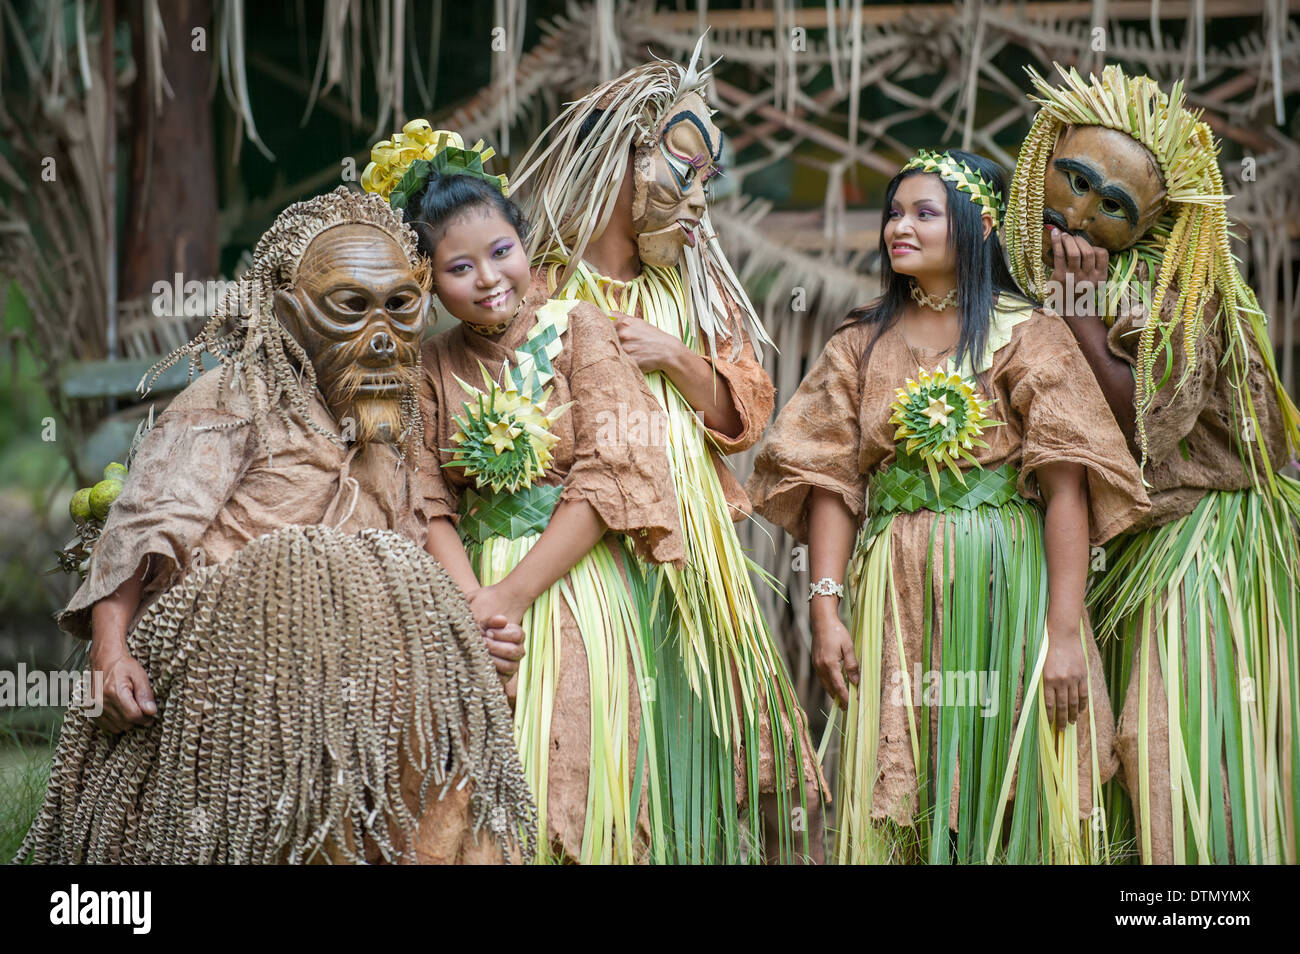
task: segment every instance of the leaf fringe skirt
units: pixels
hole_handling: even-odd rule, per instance
[[[1300,799],[1300,589],[1296,583],[1300,567],[1300,484],[1279,475],[1277,498],[1253,491],[1209,492],[1189,516],[1113,541],[1106,551],[1106,568],[1088,594],[1106,659],[1115,705],[1122,708],[1118,745],[1128,795],[1113,789],[1108,804],[1144,863],[1297,863],[1297,810]]]
[[[643,590],[624,577],[638,574],[636,563],[625,544],[601,542],[535,601],[522,618],[526,651],[519,670],[514,726],[521,763],[538,807],[537,863],[628,864],[662,855],[658,837],[662,824],[654,719],[645,716],[650,694],[643,626],[649,610],[638,602]],[[465,543],[471,562],[483,586],[501,582],[535,545],[541,534],[535,531],[512,539],[499,535]],[[572,658],[576,649],[585,659]]]
[[[1047,585],[1040,508],[1017,497],[1003,504],[895,514],[863,525],[850,566],[848,596],[850,627],[861,668],[860,686],[852,687],[841,740],[834,859],[840,863],[1080,863],[1107,858],[1106,823],[1092,779],[1102,778],[1110,737],[1097,738],[1110,719],[1100,678],[1100,662],[1084,627],[1080,634],[1090,671],[1088,716],[1061,733],[1049,727],[1041,701],[1041,675],[1046,656]],[[916,572],[913,579],[898,578],[899,567]]]

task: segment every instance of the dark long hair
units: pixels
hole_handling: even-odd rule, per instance
[[[947,196],[948,238],[955,251],[960,334],[954,360],[959,366],[968,354],[973,366],[986,347],[989,323],[996,294],[1005,294],[1036,306],[1041,304],[1026,296],[1011,276],[998,232],[995,228],[986,240],[983,234],[982,207],[948,180],[941,178]],[[863,323],[877,325],[863,358],[864,364],[879,338],[898,321],[911,294],[911,277],[893,271],[885,239],[885,227],[900,183],[908,177],[927,173],[915,169],[901,172],[891,180],[886,191],[879,246],[881,261],[881,298],[850,312],[849,317]],[[965,151],[948,150],[950,156],[965,163],[983,177],[1003,199],[1002,215],[1008,190],[1005,170],[996,162]]]
[[[422,188],[410,197],[403,211],[404,220],[416,230],[421,253],[431,260],[438,244],[452,220],[470,210],[480,207],[497,211],[517,232],[521,241],[526,241],[529,229],[529,224],[516,204],[488,182],[473,176],[465,175],[440,176],[433,172]]]

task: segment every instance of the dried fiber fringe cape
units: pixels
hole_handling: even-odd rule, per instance
[[[513,847],[528,850],[535,824],[533,809],[511,741],[507,706],[464,599],[439,566],[411,541],[391,531],[370,529],[355,535],[317,526],[289,527],[257,538],[225,562],[197,569],[155,601],[128,635],[128,650],[147,671],[159,708],[152,725],[113,736],[96,729],[82,707],[69,707],[54,758],[48,796],[17,857],[42,863],[270,863],[386,861],[423,862],[498,861]]]
[[[1107,546],[1105,572],[1094,577],[1088,598],[1105,653],[1115,707],[1121,710],[1117,748],[1131,799],[1112,791],[1111,814],[1146,863],[1296,862],[1300,856],[1300,755],[1296,749],[1300,720],[1300,493],[1295,482],[1278,473],[1300,449],[1300,414],[1278,378],[1267,321],[1228,246],[1229,221],[1214,136],[1183,103],[1180,82],[1167,97],[1149,77],[1128,77],[1109,66],[1099,79],[1061,70],[1065,85],[1055,88],[1031,75],[1042,107],[1017,163],[1005,226],[1010,267],[1027,289],[1040,291],[1047,276],[1042,257],[1042,181],[1057,137],[1066,124],[1100,125],[1123,131],[1147,147],[1158,160],[1169,195],[1170,209],[1134,247],[1111,258],[1108,279],[1109,351],[1134,368],[1137,396],[1136,420],[1153,509],[1138,529]]]
[[[666,860],[663,806],[658,785],[661,753],[652,709],[653,645],[657,634],[643,568],[682,559],[682,536],[663,446],[654,442],[651,415],[655,405],[635,364],[622,352],[612,323],[588,304],[547,302],[545,280],[537,276],[510,328],[492,340],[457,326],[426,343],[424,352],[425,458],[421,465],[424,511],[456,521],[477,578],[485,586],[500,583],[537,544],[556,506],[566,500],[583,500],[597,512],[610,533],[534,602],[524,615],[525,653],[519,672],[514,727],[524,769],[537,801],[542,834],[534,860],[539,862],[622,863]],[[453,461],[460,422],[475,404],[458,382],[481,384],[483,371],[500,383],[508,374],[515,382],[550,389],[547,411],[573,403],[549,428],[555,439],[550,467],[537,481],[512,493],[482,487]]]
[[[998,302],[978,383],[999,425],[982,434],[989,447],[972,449],[983,472],[961,462],[969,486],[998,477],[997,495],[910,510],[886,502],[877,483],[901,465],[890,409],[905,381],[942,363],[941,352],[910,347],[896,324],[870,346],[876,327],[849,321],[837,331],[765,438],[747,487],[758,511],[802,541],[808,540],[808,505],[814,487],[836,493],[861,524],[845,588],[862,681],[849,692],[836,797],[838,831],[834,855],[839,862],[1076,862],[1105,858],[1104,823],[1082,820],[1099,812],[1100,782],[1113,773],[1112,721],[1098,654],[1085,621],[1081,638],[1089,665],[1090,707],[1077,725],[1054,737],[1041,713],[1041,669],[1046,650],[1047,585],[1036,469],[1053,462],[1075,462],[1087,469],[1091,539],[1099,543],[1129,525],[1148,507],[1135,465],[1071,334],[1057,316]],[[964,690],[962,698],[933,697],[935,673],[941,694]],[[920,487],[931,478],[919,467]]]
[[[153,725],[110,740],[78,713],[70,713],[44,814],[31,835],[31,850],[63,859],[122,856],[156,860],[305,860],[318,854],[335,860],[374,856],[454,860],[473,855],[474,831],[488,819],[491,829],[530,842],[532,810],[508,734],[505,702],[464,600],[411,541],[423,541],[426,518],[419,512],[402,446],[346,444],[315,383],[310,360],[270,309],[275,290],[293,285],[301,258],[316,235],[339,224],[371,224],[396,240],[418,275],[421,268],[414,235],[381,199],[340,189],[288,207],[259,240],[250,269],[224,298],[199,336],[153,370],[210,351],[222,363],[179,394],[134,450],[131,473],[104,526],[86,579],[58,620],[67,631],[89,638],[91,608],[143,567],[142,600],[128,631],[128,646],[149,668],[161,711]],[[424,817],[428,784],[457,775],[455,794]],[[420,424],[413,387],[402,409],[411,427]],[[481,794],[464,788],[471,775],[484,784]]]

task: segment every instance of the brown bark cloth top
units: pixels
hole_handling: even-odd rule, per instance
[[[664,426],[637,427],[637,421],[653,422],[659,409],[635,363],[623,353],[612,320],[593,306],[579,302],[570,309],[561,352],[551,361],[555,371],[548,409],[573,401],[572,407],[551,428],[558,439],[551,468],[538,483],[564,485],[560,500],[584,500],[594,508],[611,533],[625,533],[640,558],[653,562],[680,564],[685,556],[675,493],[662,436]],[[421,390],[427,456],[420,469],[422,509],[427,516],[457,518],[460,495],[471,485],[461,468],[441,468],[452,459],[454,421],[468,397],[455,378],[478,387],[483,382],[479,363],[499,382],[503,365],[523,343],[547,297],[544,278],[536,277],[520,311],[504,334],[490,339],[459,325],[427,341],[422,352],[424,380]],[[569,606],[560,600],[561,637],[547,776],[547,832],[540,834],[572,860],[580,857],[586,820],[590,764],[591,708],[588,666],[582,633]],[[636,676],[630,677],[628,703],[629,751],[635,755],[640,737],[640,701]],[[643,856],[649,842],[647,783],[642,779],[637,838],[638,853]]]
[[[399,466],[395,448],[383,444],[355,445],[351,451],[295,420],[288,427],[272,414],[266,448],[260,445],[251,425],[239,423],[251,413],[247,396],[232,385],[224,394],[224,407],[218,401],[221,369],[206,372],[176,397],[141,443],[121,493],[113,505],[91,560],[88,576],[58,619],[62,628],[81,638],[90,637],[90,609],[132,576],[142,560],[148,559],[138,618],[155,596],[173,584],[195,565],[221,563],[255,537],[288,525],[328,524],[349,533],[368,528],[390,529],[423,544],[425,523],[415,511],[411,470]],[[311,402],[312,420],[332,434],[339,429],[318,393]]]
[[[574,402],[551,429],[560,441],[552,448],[553,462],[538,484],[564,485],[560,500],[583,499],[595,509],[610,531],[627,533],[641,558],[658,563],[679,563],[685,555],[676,503],[662,436],[663,430],[655,425],[657,406],[634,362],[623,353],[612,321],[593,306],[579,302],[570,311],[562,350],[556,355],[548,409]],[[461,468],[443,468],[452,458],[455,417],[464,413],[462,405],[469,398],[455,378],[479,388],[483,382],[479,364],[498,382],[504,362],[512,359],[535,323],[536,310],[547,300],[544,278],[533,280],[522,307],[506,332],[489,339],[459,324],[425,343],[422,354],[424,382],[421,391],[427,456],[421,463],[419,508],[426,518],[438,516],[456,517],[460,494],[471,484]]]
[[[847,321],[834,335],[766,436],[747,487],[758,512],[802,541],[808,541],[808,504],[813,487],[837,493],[859,522],[864,518],[868,476],[895,462],[896,450],[890,407],[899,388],[922,367],[933,370],[947,353],[910,346],[898,324],[886,331],[866,355],[876,327]],[[1005,424],[983,432],[988,448],[973,448],[973,455],[986,470],[1010,463],[1019,468],[1019,493],[1030,500],[1040,500],[1034,471],[1051,462],[1073,462],[1086,468],[1091,540],[1099,544],[1127,527],[1148,508],[1136,465],[1094,379],[1066,324],[1054,314],[1037,312],[1012,327],[1009,342],[994,352],[991,367],[980,376],[983,395],[994,400],[989,415]],[[893,577],[909,676],[921,662],[926,573],[932,526],[940,520],[936,549],[942,549],[942,514],[922,510],[898,514],[892,524]],[[905,706],[882,704],[890,698],[886,691],[882,700],[874,815],[907,822],[916,808],[916,783]],[[1099,656],[1090,637],[1088,650],[1102,780],[1114,772],[1112,720]],[[1081,803],[1087,799],[1090,749],[1086,721],[1080,721]],[[935,656],[920,668],[936,668],[943,594],[936,574],[933,611]],[[898,653],[886,650],[881,661],[880,687],[897,685]],[[897,646],[892,619],[887,618],[883,646]],[[942,566],[943,554],[935,553],[935,564]]]
[[[1140,522],[1140,526],[1159,526],[1190,513],[1208,490],[1237,490],[1252,486],[1251,474],[1245,461],[1253,452],[1261,475],[1264,467],[1260,447],[1266,448],[1272,469],[1279,469],[1290,461],[1276,393],[1250,329],[1243,329],[1249,358],[1245,378],[1259,427],[1239,419],[1237,372],[1231,365],[1221,366],[1227,347],[1227,317],[1217,315],[1220,300],[1214,295],[1204,307],[1204,327],[1197,341],[1196,368],[1184,382],[1187,360],[1181,327],[1171,336],[1169,358],[1159,349],[1153,375],[1158,384],[1169,370],[1168,382],[1157,392],[1147,414],[1148,461],[1145,472],[1152,509]],[[1147,317],[1146,309],[1138,308],[1118,318],[1108,332],[1108,346],[1112,354],[1131,365],[1136,365],[1139,342]],[[1168,289],[1161,313],[1171,321],[1179,295],[1176,281]],[[1142,280],[1147,272],[1142,264],[1135,280]]]
[[[752,509],[748,497],[725,458],[745,451],[757,444],[772,415],[775,396],[774,385],[759,361],[746,328],[746,320],[739,305],[717,284],[727,306],[731,337],[718,337],[716,358],[706,353],[701,356],[712,366],[717,378],[717,384],[728,388],[741,423],[741,429],[736,435],[728,435],[701,423],[707,437],[706,444],[733,520],[738,521],[749,515]],[[593,271],[602,286],[616,289],[628,284],[601,276]],[[740,352],[733,357],[737,335],[741,345]],[[639,303],[633,317],[644,317]]]

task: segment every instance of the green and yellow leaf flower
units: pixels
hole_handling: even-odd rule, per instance
[[[571,402],[547,412],[546,404],[552,389],[538,390],[531,374],[520,387],[516,384],[508,366],[503,371],[503,383],[498,384],[480,364],[485,389],[479,389],[457,378],[457,382],[475,400],[463,402],[465,415],[454,418],[458,429],[451,437],[457,447],[451,450],[453,457],[444,467],[464,467],[465,474],[475,478],[478,489],[489,487],[494,491],[512,493],[530,486],[549,469],[553,461],[552,449],[559,440],[550,428],[570,408]]]
[[[920,369],[916,379],[908,379],[904,387],[897,390],[889,422],[896,426],[895,441],[906,442],[901,451],[920,458],[925,463],[937,493],[940,485],[939,466],[946,466],[964,487],[965,481],[958,462],[964,460],[978,467],[978,463],[970,451],[975,447],[989,446],[979,437],[985,430],[1003,424],[988,417],[991,402],[985,400],[971,383],[949,367],[941,367],[932,372]]]

